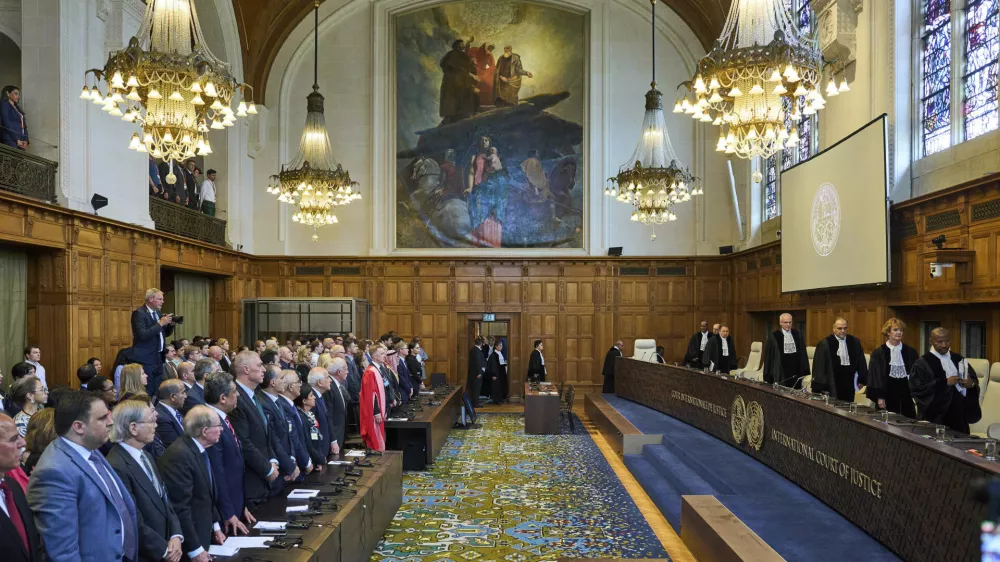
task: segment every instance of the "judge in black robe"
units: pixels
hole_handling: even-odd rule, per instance
[[[542,340],[534,340],[534,348],[530,356],[529,360],[527,378],[528,382],[541,381],[545,381],[546,376],[546,372],[544,360],[542,353],[544,346]]]
[[[968,434],[970,428],[968,424],[978,422],[982,415],[979,403],[979,388],[977,375],[960,354],[950,352],[950,335],[945,328],[937,328],[931,332],[931,350],[916,361],[909,379],[910,392],[916,402],[919,419],[946,426],[956,431]]]
[[[492,397],[492,377],[490,376],[484,376],[481,383],[479,392],[481,396]],[[494,342],[490,341],[485,341],[482,347],[483,356],[485,364],[487,367],[487,375],[488,375],[489,365],[489,359],[492,354]]]
[[[811,390],[816,393],[826,392],[834,399],[850,402],[854,402],[856,389],[867,384],[868,370],[860,340],[847,333],[847,321],[839,317],[834,324],[834,333],[817,343],[813,361]],[[841,341],[845,347],[846,359],[840,355]]]
[[[495,404],[499,404],[505,402],[507,397],[507,366],[503,352],[503,342],[497,342],[494,347],[494,352],[490,355],[487,365],[487,373],[491,383],[491,401]]]
[[[735,351],[735,347],[733,339],[729,334],[728,326],[722,325],[718,335],[708,339],[700,364],[704,367],[708,368],[713,372],[718,372],[728,374],[731,370],[736,369],[738,360]]]
[[[905,344],[899,343],[903,363],[901,373],[906,376],[892,376],[893,369],[890,363],[893,350],[885,344],[876,349],[870,357],[868,382],[866,390],[866,396],[881,408],[916,419],[916,408],[909,387],[909,375],[919,357],[916,350]]]
[[[809,364],[805,344],[800,332],[792,328],[792,319],[791,314],[781,314],[781,329],[775,331],[769,335],[765,344],[764,355],[764,380],[768,383],[776,382],[783,386],[801,387],[801,379],[809,375]],[[785,334],[790,335],[789,348],[785,347]]]
[[[684,364],[695,368],[701,368],[702,364],[702,357],[709,341],[713,335],[709,330],[707,321],[702,321],[700,325],[700,331],[696,332],[690,339],[683,361]]]
[[[486,370],[486,358],[481,352],[480,347],[477,345],[470,350],[466,389],[470,401],[474,407],[480,407],[480,390]],[[479,343],[477,338],[477,344]]]
[[[603,384],[602,393],[606,393],[611,394],[615,393],[615,359],[623,356],[622,351],[624,345],[622,341],[618,340],[611,349],[607,352],[602,370]]]

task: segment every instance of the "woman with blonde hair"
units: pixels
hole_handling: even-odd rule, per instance
[[[866,393],[869,399],[876,403],[880,409],[884,409],[916,419],[916,411],[909,387],[909,375],[919,355],[916,350],[902,342],[906,323],[896,318],[891,318],[883,325],[882,334],[886,342],[874,350],[870,357],[868,383]]]
[[[302,363],[306,363],[316,367],[316,363],[313,363],[311,359],[311,355],[309,347],[304,345],[299,345],[296,350],[296,364]]]
[[[120,397],[119,402],[140,397],[148,397],[146,390],[147,380],[147,376],[141,364],[136,363],[132,363],[124,366],[121,376],[121,380]]]
[[[333,359],[328,353],[324,353],[319,356],[316,366],[326,369],[332,364]]]

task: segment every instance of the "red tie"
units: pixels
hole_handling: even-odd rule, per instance
[[[228,417],[227,416],[224,420],[228,428],[232,434],[235,442],[236,442],[238,449],[241,449],[241,447],[237,436],[233,427],[228,419]]]
[[[0,480],[0,489],[3,493],[9,517],[15,529],[21,538],[25,551],[30,553],[30,548],[25,528],[20,514],[15,503],[11,488],[6,481]]]

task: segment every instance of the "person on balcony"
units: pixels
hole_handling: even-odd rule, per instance
[[[216,186],[215,181],[218,173],[213,169],[209,169],[207,173],[207,179],[201,184],[200,199],[200,209],[205,214],[214,217],[216,212]]]
[[[24,111],[19,107],[20,92],[18,87],[10,85],[4,87],[0,96],[0,134],[0,142],[17,149],[26,150],[29,145],[28,131]]]

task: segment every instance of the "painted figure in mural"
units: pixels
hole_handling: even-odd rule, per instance
[[[533,149],[528,158],[521,162],[521,168],[530,186],[533,190],[534,199],[540,202],[548,205],[553,221],[561,222],[556,213],[555,206],[554,197],[549,185],[540,157],[540,153],[538,149]]]
[[[442,119],[442,125],[452,123],[469,117],[475,114],[479,102],[477,85],[479,80],[476,65],[467,52],[466,42],[458,38],[452,44],[452,50],[445,54],[440,63],[443,73],[440,92],[439,114]]]
[[[502,240],[502,225],[505,218],[507,202],[507,175],[496,148],[491,146],[489,137],[481,136],[479,143],[477,153],[472,156],[468,165],[467,186],[465,192],[468,196],[468,203],[472,236],[477,246],[500,248]]]
[[[523,69],[520,55],[513,53],[511,45],[506,45],[502,57],[497,61],[494,86],[496,94],[495,103],[497,107],[518,105],[518,93],[522,84],[522,77],[532,78],[533,74]]]
[[[469,48],[469,56],[474,62],[477,69],[478,83],[478,92],[479,104],[482,106],[494,105],[494,86],[496,63],[493,53],[496,45],[484,43],[479,47],[473,47]]]

